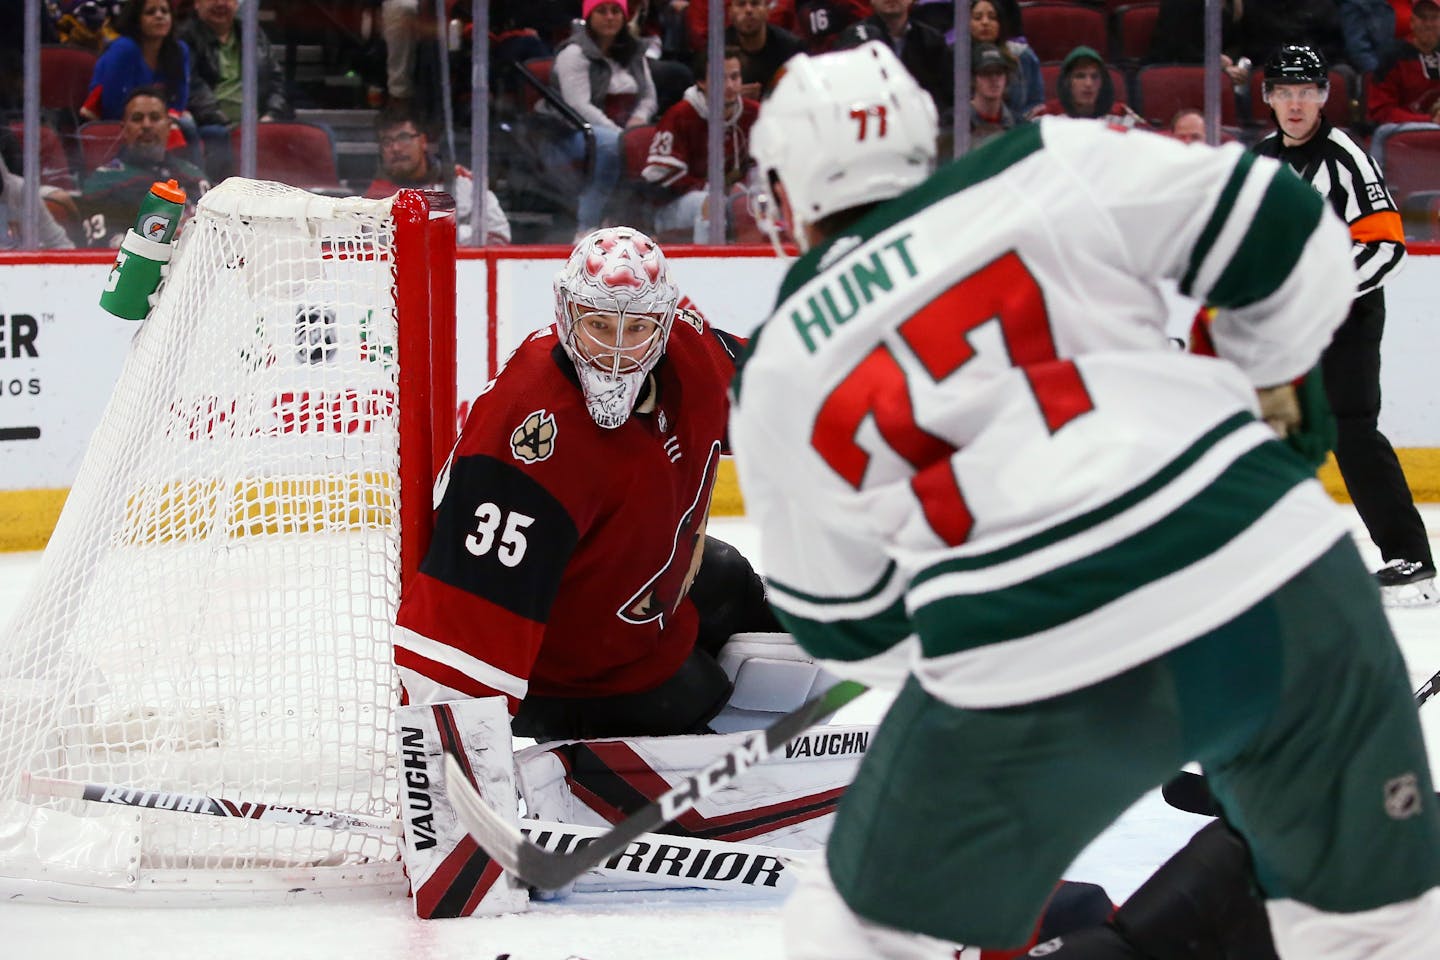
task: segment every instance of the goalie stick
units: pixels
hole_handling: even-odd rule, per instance
[[[21,791],[36,797],[52,797],[175,813],[240,818],[267,823],[403,837],[402,821],[218,797],[40,777],[23,773]],[[678,877],[681,864],[694,868],[684,875],[691,882],[678,885],[756,893],[773,886],[781,873],[809,857],[811,852],[712,839],[670,838],[641,833],[621,854],[632,862],[631,866],[610,864],[606,868],[613,876],[661,876],[655,864],[663,863],[670,877]],[[521,818],[521,829],[536,837],[538,844],[565,848],[576,841],[582,845],[606,829],[585,825]],[[745,871],[729,878],[700,873],[700,865],[722,862],[745,865]]]
[[[395,836],[404,835],[399,821],[367,816],[249,801],[236,801],[212,796],[143,789],[111,784],[88,783],[34,776],[26,772],[21,775],[23,791],[31,794],[166,811],[265,821],[274,823]]]
[[[446,753],[446,787],[461,823],[481,847],[504,869],[532,887],[552,891],[566,886],[588,870],[625,850],[635,838],[669,823],[818,722],[867,691],[865,686],[853,681],[843,681],[760,731],[756,731],[709,765],[622,820],[588,844],[565,852],[552,852],[535,845],[501,813],[489,807],[453,756]]]

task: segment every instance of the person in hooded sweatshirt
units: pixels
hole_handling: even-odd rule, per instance
[[[649,123],[658,106],[657,94],[642,47],[627,27],[628,0],[583,0],[581,21],[577,22],[573,34],[558,47],[550,81],[568,105],[593,127],[596,157],[589,177],[579,193],[577,212],[577,239],[601,225],[606,204],[619,178],[622,133],[628,129]],[[571,163],[584,157],[584,136],[578,131],[567,136],[560,145],[561,154]],[[548,112],[548,103],[539,108]]]
[[[1049,115],[1063,115],[1076,118],[1102,118],[1128,126],[1146,126],[1145,122],[1122,102],[1117,102],[1112,78],[1100,54],[1092,48],[1083,45],[1073,48],[1063,61],[1057,84],[1058,97],[1047,101],[1042,112]]]
[[[708,61],[704,50],[696,54],[697,83],[686,91],[681,100],[664,113],[656,129],[641,176],[665,197],[664,205],[656,211],[655,228],[658,234],[681,230],[692,230],[695,243],[708,242],[708,217],[703,215],[709,194],[708,173],[709,104],[707,91]],[[758,114],[759,103],[741,96],[742,72],[739,47],[727,46],[724,50],[723,86],[724,120],[723,148],[726,191],[732,193],[745,190],[741,182],[752,163],[748,148],[750,130]]]

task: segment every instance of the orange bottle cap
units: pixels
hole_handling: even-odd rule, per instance
[[[187,198],[184,190],[174,178],[164,182],[157,181],[152,186],[150,192],[163,199],[180,204],[184,204]]]

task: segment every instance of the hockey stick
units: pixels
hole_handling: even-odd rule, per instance
[[[1423,704],[1438,692],[1440,692],[1440,672],[1438,672],[1427,680],[1414,694],[1417,708]]]
[[[446,784],[454,809],[468,832],[500,866],[529,885],[545,890],[560,889],[588,870],[625,850],[634,839],[674,820],[795,737],[865,692],[867,687],[854,681],[843,681],[762,730],[754,732],[715,761],[628,816],[588,844],[569,851],[555,853],[531,843],[504,815],[487,805],[453,756],[446,753]]]
[[[677,838],[641,835],[621,852],[626,862],[606,866],[614,875],[658,878],[662,873],[679,878],[684,867],[687,883],[678,885],[753,892],[773,885],[784,872],[809,856],[808,852],[704,838]],[[268,823],[401,837],[404,829],[400,821],[273,804],[41,777],[22,773],[22,791],[34,796],[61,798],[167,812],[239,818]],[[522,819],[520,826],[541,847],[563,849],[584,844],[607,830],[585,825]],[[704,868],[724,862],[736,876],[723,878]]]
[[[328,811],[249,801],[235,801],[212,796],[140,789],[118,785],[90,783],[41,777],[22,772],[22,790],[34,795],[76,799],[93,802],[165,811],[264,821],[272,823],[395,836],[404,835],[400,821]]]

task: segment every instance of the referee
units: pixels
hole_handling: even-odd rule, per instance
[[[1285,161],[1327,198],[1335,212],[1350,226],[1358,286],[1350,312],[1320,360],[1326,394],[1337,422],[1336,458],[1344,482],[1361,518],[1386,563],[1374,574],[1388,604],[1433,602],[1440,598],[1428,536],[1390,441],[1377,429],[1380,406],[1380,347],[1385,318],[1383,283],[1401,265],[1406,253],[1401,221],[1376,163],[1346,133],[1333,127],[1322,111],[1329,93],[1327,64],[1313,47],[1301,45],[1283,46],[1264,67],[1264,96],[1280,129],[1257,143],[1254,152]]]

